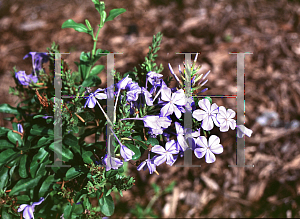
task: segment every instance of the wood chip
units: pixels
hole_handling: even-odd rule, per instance
[[[262,181],[261,181],[255,184],[250,186],[250,189],[248,193],[247,199],[253,202],[260,200],[260,199],[262,196],[266,187],[267,183],[267,182],[268,181],[264,180]]]

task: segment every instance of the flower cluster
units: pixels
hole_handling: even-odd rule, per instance
[[[30,85],[30,83],[37,83],[38,79],[39,72],[42,68],[42,64],[47,62],[49,59],[47,53],[41,53],[33,52],[29,52],[29,53],[25,55],[23,59],[30,57],[32,58],[32,63],[33,69],[31,74],[29,75],[26,74],[25,71],[19,71],[15,73],[15,77],[21,85]]]
[[[168,136],[165,146],[157,145],[153,145],[148,154],[148,159],[144,160],[137,168],[139,170],[148,168],[151,174],[156,171],[156,167],[165,162],[169,165],[172,166],[178,157],[178,155],[183,156],[185,150],[193,150],[196,157],[199,158],[205,157],[206,163],[213,163],[216,159],[215,154],[219,154],[223,152],[223,147],[220,143],[220,138],[213,134],[209,138],[205,135],[215,126],[219,128],[221,132],[228,132],[230,127],[232,130],[237,129],[237,135],[240,139],[245,134],[250,137],[253,132],[242,125],[236,125],[235,116],[235,112],[231,109],[227,109],[223,106],[219,106],[215,103],[211,104],[211,98],[205,98],[198,101],[198,105],[200,109],[197,109],[193,98],[189,99],[192,106],[192,116],[195,121],[201,122],[201,127],[196,127],[196,129],[192,134],[191,138],[192,146],[188,145],[184,137],[185,133],[183,126],[183,115],[186,111],[185,106],[187,102],[183,88],[172,88],[167,87],[166,83],[161,79],[162,75],[152,71],[148,72],[145,87],[141,87],[138,83],[133,81],[128,75],[116,84],[116,102],[114,107],[115,111],[120,102],[118,101],[121,90],[125,91],[126,95],[126,100],[130,107],[130,112],[135,112],[143,109],[148,106],[160,109],[156,115],[146,115],[141,118],[121,118],[120,121],[130,120],[143,121],[143,126],[148,129],[148,134],[155,138],[159,135]],[[90,93],[85,105],[91,108],[95,107],[96,102],[104,114],[105,113],[98,101],[107,98],[106,89],[98,89],[94,92]],[[106,153],[102,163],[106,166],[106,170],[117,169],[123,164],[122,160]],[[134,152],[124,145],[115,133],[113,133],[120,146],[120,154],[124,161],[128,161],[132,159]],[[172,67],[169,65],[171,72],[177,81],[179,85],[183,85],[173,71]],[[194,75],[192,79],[192,84],[199,80],[200,76]],[[172,129],[172,124],[175,124],[176,134]],[[201,128],[205,136],[200,136]],[[203,77],[200,83],[205,84],[207,80],[203,83]],[[175,140],[169,138],[177,136]],[[105,93],[98,93],[103,90]],[[208,71],[204,78],[208,75]]]

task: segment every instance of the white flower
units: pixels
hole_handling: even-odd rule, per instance
[[[234,130],[236,126],[236,122],[233,118],[235,117],[235,112],[231,109],[227,109],[227,113],[224,106],[220,106],[219,109],[219,113],[218,113],[216,118],[219,123],[220,127],[220,131],[222,132],[226,132],[229,130],[229,126],[232,130]]]
[[[219,123],[216,118],[216,116],[218,112],[218,107],[215,103],[211,105],[209,100],[207,99],[203,99],[198,102],[199,107],[204,110],[195,110],[192,115],[193,115],[193,117],[199,121],[203,121],[202,122],[201,126],[204,130],[209,131],[213,129],[213,124],[214,124],[219,127]]]
[[[211,135],[208,141],[208,143],[206,137],[202,136],[198,137],[196,141],[196,145],[201,147],[199,148],[198,146],[194,151],[195,156],[200,159],[201,158],[205,155],[206,163],[211,163],[215,162],[216,158],[214,154],[221,154],[223,151],[223,147],[220,143],[220,139],[219,137],[215,135]]]
[[[236,126],[237,130],[237,137],[239,138],[243,138],[245,134],[246,135],[248,135],[246,136],[251,137],[253,131],[252,130],[247,128],[243,125],[238,125]]]

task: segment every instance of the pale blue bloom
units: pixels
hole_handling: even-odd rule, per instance
[[[247,128],[243,125],[238,125],[236,126],[237,130],[237,137],[239,138],[243,138],[245,134],[246,135],[249,137],[251,137],[251,136],[253,132],[252,130]]]
[[[98,88],[94,93],[90,93],[88,98],[84,106],[84,107],[88,106],[88,108],[94,108],[97,103],[97,99],[107,99],[107,94],[105,93],[100,93],[98,92],[105,91],[105,89],[102,89]]]
[[[109,155],[107,153],[103,159],[103,163],[106,167],[106,171],[109,171],[111,169],[119,169],[117,168],[123,165],[123,163],[120,159],[113,157],[112,157]]]
[[[183,90],[181,89],[171,94],[171,89],[169,88],[163,88],[163,89],[161,92],[161,99],[168,102],[161,110],[161,115],[164,116],[168,116],[174,113],[178,119],[181,117],[181,112],[178,108],[178,106],[183,106],[186,104],[186,100],[185,95]]]
[[[32,213],[36,210],[34,209],[36,205],[40,205],[44,200],[44,199],[42,196],[38,202],[34,202],[32,205],[22,204],[19,206],[18,211],[19,212],[23,211],[23,215],[24,219],[29,219],[33,218],[34,219],[34,214]]]
[[[151,151],[155,153],[160,154],[159,156],[155,155],[157,156],[153,157],[154,161],[154,164],[158,166],[163,163],[165,162],[169,165],[172,166],[176,160],[173,155],[177,155],[179,152],[177,149],[175,140],[168,141],[165,146],[166,148],[166,149],[159,145],[154,145],[156,146],[152,147]]]
[[[201,158],[205,155],[206,163],[211,163],[215,162],[216,158],[214,154],[221,154],[223,151],[223,147],[220,143],[220,139],[219,137],[215,135],[211,135],[208,141],[208,143],[206,137],[202,136],[198,137],[196,141],[196,145],[197,147],[194,151],[196,157],[200,159]]]
[[[235,113],[232,109],[228,109],[226,113],[226,108],[224,106],[220,106],[219,108],[219,112],[216,116],[217,120],[219,123],[220,127],[220,131],[222,132],[226,132],[229,130],[229,126],[233,131],[236,127],[236,122],[233,118],[235,117]]]
[[[135,153],[127,147],[125,145],[121,144],[120,149],[120,153],[123,158],[124,158],[124,161],[128,161],[132,159],[132,157]]]
[[[204,110],[195,110],[192,115],[197,120],[202,122],[201,126],[204,130],[209,131],[213,129],[214,124],[219,127],[219,123],[216,118],[216,116],[218,113],[219,112],[217,104],[215,104],[215,103],[211,105],[209,100],[207,99],[203,99],[198,102],[199,107]]]
[[[140,164],[137,168],[137,169],[139,172],[142,168],[145,171],[147,168],[148,167],[150,174],[151,174],[156,171],[156,165],[154,163],[153,159],[150,159],[150,151],[148,154],[148,159],[147,159]],[[146,165],[147,163],[147,167]]]

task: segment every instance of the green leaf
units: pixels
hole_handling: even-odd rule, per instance
[[[0,127],[0,137],[5,136],[6,136],[6,133],[11,130],[4,127]],[[1,144],[0,143],[0,145],[1,145]]]
[[[17,108],[13,107],[8,104],[4,103],[5,104],[0,104],[0,113],[6,113],[15,114],[15,115],[19,114],[19,110],[18,112]]]
[[[104,195],[103,195],[101,199],[99,199],[99,203],[101,212],[105,215],[107,216],[111,216],[114,212],[115,207],[114,204],[113,200],[111,196],[111,195],[106,196]],[[97,191],[97,198],[101,197],[100,196],[100,193],[98,189]],[[107,194],[107,190],[108,189],[104,188],[104,194],[106,194]]]
[[[52,139],[48,137],[43,137],[39,139],[36,145],[36,148],[39,148],[46,145],[51,144],[49,143],[53,142],[53,139]],[[38,136],[37,138],[39,138]],[[33,146],[32,148],[34,148]]]
[[[97,86],[97,85],[101,84],[101,80],[97,75],[94,75],[90,76],[86,79],[84,81],[82,84],[81,90],[82,88],[84,91],[84,88],[89,87]]]
[[[27,195],[21,195],[17,196],[17,203],[22,204],[23,204],[30,201],[30,197]]]
[[[35,155],[34,156],[30,165],[30,173],[32,178],[34,178],[37,170],[41,163],[43,163],[46,158],[49,157],[49,152],[44,149],[45,148],[40,148],[37,154]]]
[[[26,164],[27,163],[27,159],[28,155],[26,154],[24,154],[21,158],[20,162],[19,173],[20,177],[23,178],[27,178],[28,176]]]
[[[72,206],[69,202],[67,205],[65,205],[63,209],[64,209],[63,216],[64,214],[64,219],[70,219],[71,217],[72,210],[71,212],[72,208]]]
[[[1,216],[2,219],[13,219],[13,215],[8,213],[8,209],[10,209],[6,207],[2,207],[2,211]]]
[[[92,152],[90,151],[85,151],[82,155],[83,161],[88,164],[94,163],[93,162],[92,156],[93,157],[94,157]]]
[[[130,143],[127,142],[123,144],[126,146],[135,153],[132,157],[132,160],[136,160],[140,158],[141,154],[140,149],[138,148],[134,145]]]
[[[71,134],[67,134],[64,138],[63,143],[64,141],[64,144],[71,146],[76,146],[78,145],[78,141],[76,137],[72,134],[70,133]]]
[[[83,174],[86,174],[88,172],[86,168],[82,166],[74,166],[76,167],[71,167],[67,172],[65,177],[64,180],[69,180],[77,177]]]
[[[160,187],[155,183],[152,183],[151,185],[154,190],[156,194],[160,191]]]
[[[100,73],[104,68],[104,65],[97,65],[93,67],[90,72],[90,76],[96,75]]]
[[[49,192],[49,188],[51,187],[53,182],[55,182],[59,181],[59,179],[55,179],[54,176],[55,175],[49,175],[46,179],[42,184],[39,191],[39,197],[43,197]]]
[[[152,146],[159,145],[159,141],[155,138],[147,138],[149,139],[145,142],[148,144],[151,144]]]
[[[72,28],[77,31],[79,32],[83,32],[88,33],[88,29],[84,24],[78,23],[77,23],[71,19],[70,19],[66,21],[62,24],[62,29],[67,28]]]
[[[27,179],[23,179],[19,180],[16,184],[12,189],[9,194],[9,196],[11,196],[18,192],[23,191],[25,191],[35,187],[38,183],[42,176],[37,176],[36,178],[30,179],[32,178]]]
[[[9,177],[8,173],[9,169],[5,167],[4,167],[0,169],[0,190],[2,190],[6,185],[9,179],[8,177]]]
[[[11,148],[15,148],[16,146],[17,145],[13,144],[7,140],[5,139],[0,139],[0,150]]]
[[[4,164],[11,159],[14,155],[18,154],[18,152],[17,152],[12,149],[8,149],[0,153],[0,161],[3,165]]]
[[[123,13],[126,12],[126,9],[122,8],[116,8],[118,9],[114,9],[110,10],[109,15],[106,19],[105,22],[113,20],[114,18]]]
[[[142,139],[141,136],[133,136],[133,138],[135,141],[135,143],[139,145],[140,146],[141,146],[146,150],[148,150],[148,147],[147,146]]]
[[[99,13],[100,15],[102,11],[105,10],[105,6],[104,2],[99,2],[99,0],[93,0],[91,1],[95,4],[95,8]]]
[[[167,193],[168,193],[172,192],[176,184],[176,181],[172,181],[167,187],[168,188],[165,188],[164,192]]]
[[[30,132],[30,134],[40,136],[50,135],[53,136],[54,134],[54,133],[53,129],[45,128],[47,127],[40,126],[36,124],[34,124],[31,129]]]
[[[59,156],[61,153],[62,159],[62,160],[66,162],[73,159],[74,156],[72,152],[70,151],[72,150],[66,149],[66,148],[62,143],[61,145],[58,141],[56,145],[54,141],[53,143],[50,144],[49,149],[53,151]]]
[[[14,131],[9,131],[7,135],[8,139],[14,144],[16,144],[17,140],[19,142],[19,146],[22,146],[23,144],[23,142],[20,135],[17,133],[12,132]]]
[[[88,53],[82,52],[80,56],[80,62],[79,67],[78,69],[80,73],[82,78],[84,79],[86,78],[88,66],[90,65],[90,54]],[[79,91],[82,92],[82,90]]]

